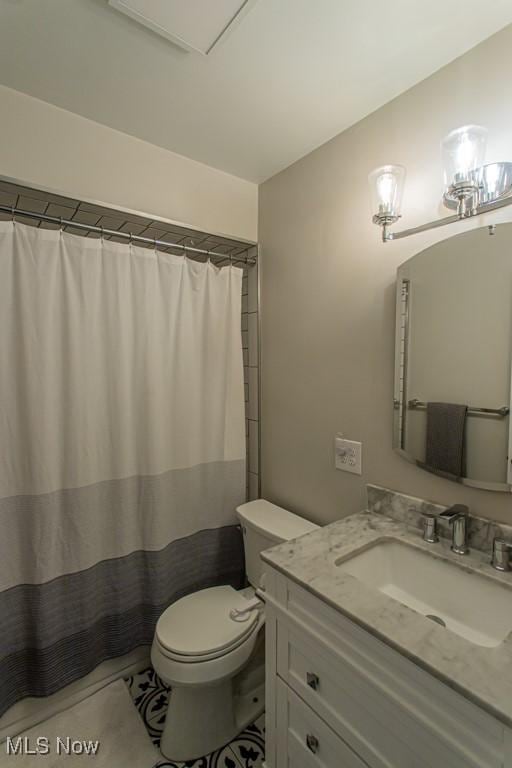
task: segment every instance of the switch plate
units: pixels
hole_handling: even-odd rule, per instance
[[[361,475],[362,473],[362,443],[345,439],[338,436],[335,439],[335,467],[340,470]]]

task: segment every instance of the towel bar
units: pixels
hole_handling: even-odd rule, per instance
[[[496,409],[492,408],[483,408],[470,406],[468,409],[468,415],[494,415],[503,418],[510,414],[510,408],[506,406],[501,407]],[[426,409],[427,403],[415,398],[408,401],[408,405],[409,409],[417,410]]]

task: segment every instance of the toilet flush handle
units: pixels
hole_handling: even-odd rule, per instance
[[[249,602],[244,608],[237,608],[231,609],[229,614],[231,619],[238,622],[244,622],[248,620],[252,611],[261,609],[262,605],[261,601],[256,597]]]

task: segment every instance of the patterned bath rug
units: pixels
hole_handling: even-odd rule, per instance
[[[0,768],[6,768],[95,768],[153,768],[161,757],[153,745],[123,680],[118,680],[81,702],[16,736],[9,737],[0,747]]]

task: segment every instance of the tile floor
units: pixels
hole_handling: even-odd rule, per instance
[[[199,759],[185,763],[174,763],[163,758],[154,768],[181,768],[185,766],[189,768],[261,768],[264,757],[264,715],[257,722],[249,726],[230,743],[221,749]],[[127,679],[126,681],[135,704],[141,716],[153,742],[158,749],[166,715],[169,697],[169,690],[158,677],[152,667]]]

